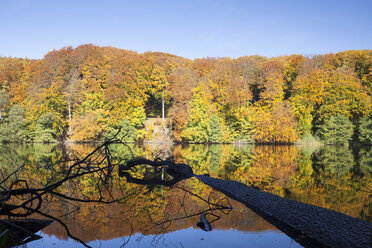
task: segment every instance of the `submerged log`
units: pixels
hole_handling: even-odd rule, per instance
[[[140,159],[134,159],[127,162],[126,165],[120,165],[119,168],[119,173],[122,173],[123,171],[127,171],[139,165],[149,165],[155,167],[155,169],[159,167],[165,167],[165,171],[173,177],[173,178],[186,179],[194,175],[193,171],[189,165],[183,164],[177,164],[171,161],[154,161],[146,159],[138,158]]]
[[[195,175],[200,181],[223,193],[229,197],[244,204],[265,219],[305,247],[338,247],[362,247],[360,248],[372,247],[372,224],[350,216],[334,211],[293,200],[287,199],[270,193],[257,190],[235,181],[217,179],[203,175]]]

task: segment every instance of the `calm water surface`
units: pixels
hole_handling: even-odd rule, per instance
[[[96,199],[100,195],[105,199],[120,199],[119,203],[91,203],[73,201],[56,196],[46,195],[42,205],[41,212],[59,219],[66,225],[72,235],[93,247],[293,247],[302,247],[297,243],[243,205],[226,197],[193,178],[179,182],[173,187],[131,184],[114,173],[104,185],[100,176],[86,176],[64,184],[58,189],[59,193],[79,199]],[[252,184],[261,189],[278,195],[334,210],[372,223],[372,202],[371,198],[372,184],[372,147],[340,147],[332,146],[320,147],[276,146],[194,145],[140,145],[110,145],[110,153],[116,162],[124,162],[131,158],[140,157],[151,159],[172,159],[179,163],[185,163],[191,166],[196,174],[206,173],[214,177],[239,181],[248,185]],[[57,172],[69,167],[69,162],[61,162],[66,157],[82,157],[95,149],[93,145],[67,145],[66,147],[36,144],[34,145],[13,145],[0,147],[0,159],[1,177],[4,178],[21,165],[26,164],[17,174],[18,178],[26,178],[33,187],[41,187],[54,177],[59,177]],[[56,221],[38,233],[42,239],[28,243],[25,247],[84,247],[82,244],[70,238],[61,224]],[[152,168],[145,167],[131,172],[132,177],[143,178],[164,177],[161,172],[156,174]],[[205,213],[212,226],[212,231],[206,232],[196,226],[201,213]],[[213,204],[232,207],[230,210],[216,208]],[[31,218],[47,219],[46,217],[35,214]]]

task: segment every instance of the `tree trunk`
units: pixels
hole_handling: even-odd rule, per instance
[[[162,119],[164,123],[165,117],[165,107],[164,96],[162,96]]]
[[[69,97],[68,103],[68,107],[69,121],[69,134],[71,131],[71,124],[72,120],[71,113],[71,100]]]

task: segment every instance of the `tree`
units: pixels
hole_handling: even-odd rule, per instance
[[[372,119],[371,117],[369,118],[365,118],[361,119],[359,125],[358,129],[359,133],[359,139],[362,143],[371,145],[372,143]]]
[[[204,143],[209,141],[208,135],[210,131],[209,118],[211,111],[211,107],[210,102],[211,96],[205,83],[204,82],[200,82],[198,87],[193,89],[193,96],[190,103],[189,116],[189,121],[186,129],[182,131],[181,136],[183,140],[188,141],[194,143]]]
[[[222,139],[222,135],[219,118],[218,117],[217,115],[213,115],[210,120],[210,125],[209,142],[212,143],[220,143]]]
[[[116,138],[117,139],[124,142],[135,142],[137,135],[137,129],[133,126],[131,124],[127,119],[123,119],[118,126],[107,135],[105,136],[108,138],[110,138],[114,136],[118,131],[120,128],[120,132]]]
[[[11,104],[17,103],[21,103],[25,96],[25,92],[24,89],[26,85],[23,81],[23,77],[25,76],[25,67],[29,66],[30,62],[28,59],[10,58],[0,58],[0,90],[6,90],[6,93],[10,96],[9,100]]]
[[[262,143],[292,143],[298,140],[297,122],[294,116],[292,104],[285,100],[284,101],[285,90],[285,81],[283,77],[283,73],[284,66],[283,61],[277,58],[261,62],[260,68],[261,66],[260,75],[260,83],[261,91],[259,95],[259,99],[250,107],[251,113],[249,117],[254,126],[254,131],[252,132],[256,141]]]
[[[194,71],[187,67],[177,67],[172,70],[168,76],[169,87],[169,93],[172,97],[172,105],[170,109],[169,114],[172,119],[173,132],[173,136],[176,141],[182,141],[181,132],[187,127],[188,113],[188,105],[193,95],[192,89],[197,86],[198,78]]]
[[[35,127],[35,131],[33,133],[33,138],[34,142],[50,143],[55,142],[57,137],[57,133],[53,129],[53,124],[55,121],[56,117],[53,113],[49,112],[48,113],[41,115],[37,121],[37,123]]]
[[[21,105],[17,104],[14,104],[10,109],[7,118],[5,122],[1,124],[0,129],[0,141],[5,142],[22,142],[27,140],[28,132],[26,129],[24,114],[24,109]]]
[[[150,95],[150,99],[154,97],[155,103],[156,106],[156,101],[161,101],[161,112],[163,122],[165,119],[165,102],[167,95],[167,88],[169,83],[168,83],[164,69],[158,65],[155,64],[152,69],[149,77],[148,78],[148,94]]]
[[[230,129],[229,132],[229,137],[227,141],[230,142],[236,142],[253,143],[254,141],[252,137],[254,127],[251,121],[250,120],[250,115],[252,114],[249,107],[242,107],[244,106],[237,108],[232,108],[230,112],[225,116],[226,122],[226,126]]]
[[[90,142],[95,141],[100,139],[103,132],[102,127],[99,122],[99,112],[97,111],[93,111],[85,114],[80,115],[79,118],[74,118],[72,121],[72,128],[73,132],[71,138],[76,141],[83,142]]]
[[[337,116],[332,116],[324,122],[324,124],[320,126],[320,128],[317,133],[322,140],[327,144],[346,144],[352,139],[354,128],[354,126],[350,120],[344,116],[340,115],[335,115]]]
[[[67,107],[65,95],[63,94],[61,86],[57,82],[53,82],[49,88],[43,89],[41,93],[38,94],[38,98],[33,101],[30,101],[27,107],[29,111],[27,111],[27,116],[29,120],[33,123],[33,127],[35,127],[39,118],[43,115],[47,115],[51,114],[54,116],[53,123],[51,128],[61,141],[65,138],[68,124],[67,113]]]
[[[305,58],[301,55],[291,55],[293,56],[289,56],[289,59],[287,63],[283,72],[283,76],[286,82],[285,89],[285,94],[284,98],[287,99],[289,98],[292,92],[293,83],[299,74],[304,62],[305,62]]]
[[[298,134],[297,127],[298,123],[294,117],[292,107],[288,102],[274,101],[272,106],[261,106],[257,104],[252,107],[252,114],[250,117],[251,121],[254,125],[254,137],[257,142],[264,143],[292,143],[298,140]]]
[[[355,72],[356,75],[361,82],[366,85],[371,84],[371,81],[367,80],[369,74],[372,68],[372,54],[371,50],[357,50],[355,51],[351,50],[349,51],[339,52],[336,56],[339,62],[339,66],[343,69],[347,71]]]

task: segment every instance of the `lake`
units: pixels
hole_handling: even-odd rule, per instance
[[[43,238],[27,243],[25,247],[84,247],[84,244],[93,247],[302,247],[300,245],[242,204],[230,199],[194,178],[183,180],[170,187],[152,184],[129,183],[126,178],[109,171],[102,173],[88,174],[66,181],[51,194],[43,195],[39,213],[35,212],[26,218],[39,219],[47,219],[51,217],[59,219],[37,233]],[[169,159],[190,165],[196,174],[208,174],[213,177],[238,181],[281,196],[333,210],[367,221],[372,223],[372,147],[322,146],[322,147],[251,145],[187,145],[147,144],[142,146],[131,144],[111,144],[109,148],[91,159],[92,163],[100,160],[104,153],[110,153],[111,163],[123,164],[130,159],[138,157],[161,160]],[[0,155],[1,181],[13,172],[10,178],[3,183],[3,187],[17,179],[27,179],[27,188],[43,188],[64,177],[76,158],[83,158],[95,149],[95,145],[83,144],[68,144],[64,146],[36,144],[30,145],[10,145],[0,147]],[[151,179],[165,179],[164,171],[155,172],[153,168],[143,167],[129,171],[132,177],[144,180]],[[200,220],[203,213],[212,226],[212,231],[204,231],[196,225]],[[25,183],[20,181],[14,188],[25,187]],[[78,169],[83,172],[95,169],[91,167]],[[16,203],[21,200],[15,198],[12,202]]]

